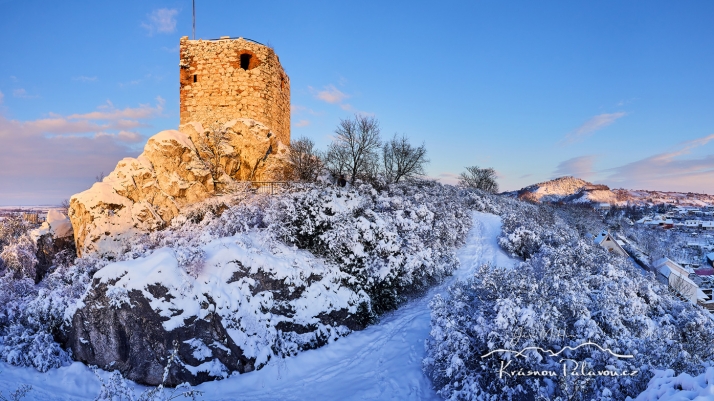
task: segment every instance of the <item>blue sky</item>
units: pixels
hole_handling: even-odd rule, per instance
[[[628,1],[569,2],[524,2],[482,1],[443,2],[327,1],[254,2],[197,0],[197,38],[246,37],[273,46],[291,79],[292,137],[307,136],[324,149],[340,119],[367,112],[379,119],[384,137],[404,132],[416,143],[425,142],[431,161],[427,173],[448,182],[470,164],[496,168],[502,190],[509,190],[563,175],[571,175],[617,187],[714,193],[714,180],[714,2]],[[0,0],[0,34],[4,39],[0,67],[0,204],[54,204],[89,187],[100,172],[109,173],[120,158],[139,154],[148,137],[164,129],[176,129],[178,122],[178,38],[191,34],[191,1],[124,1],[120,2]]]

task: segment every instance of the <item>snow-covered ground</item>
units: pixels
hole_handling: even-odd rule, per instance
[[[380,323],[315,350],[304,352],[295,357],[272,361],[261,370],[215,382],[205,383],[195,388],[204,392],[203,400],[316,400],[329,399],[352,400],[439,400],[420,366],[425,353],[424,344],[430,329],[430,310],[428,305],[434,294],[443,293],[454,280],[468,277],[482,264],[488,262],[498,265],[511,265],[515,262],[498,247],[497,240],[501,230],[501,222],[498,216],[476,212],[473,217],[474,223],[465,245],[458,253],[461,265],[454,275],[422,297],[405,304],[398,310],[383,317]],[[91,370],[79,363],[41,373],[32,368],[19,368],[0,363],[0,392],[5,395],[22,384],[33,385],[33,390],[25,399],[60,400],[93,400],[100,391],[100,385]]]

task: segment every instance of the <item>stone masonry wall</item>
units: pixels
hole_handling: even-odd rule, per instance
[[[278,57],[271,48],[243,39],[231,39],[224,37],[218,40],[189,40],[187,36],[180,39],[180,125],[199,121],[205,128],[218,121],[222,123],[239,118],[248,118],[256,120],[267,126],[283,144],[290,145],[290,90],[289,79],[283,70]]]

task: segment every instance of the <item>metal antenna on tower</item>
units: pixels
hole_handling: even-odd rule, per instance
[[[193,40],[195,40],[195,0],[192,0],[193,12]]]

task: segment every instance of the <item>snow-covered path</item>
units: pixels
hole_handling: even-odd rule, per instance
[[[259,371],[197,386],[204,394],[203,399],[211,400],[439,400],[421,369],[421,362],[425,353],[424,344],[430,329],[430,312],[428,304],[435,294],[443,293],[454,280],[469,277],[478,266],[487,262],[499,265],[511,265],[515,262],[496,245],[501,225],[500,218],[492,214],[474,213],[474,223],[465,245],[458,253],[461,264],[460,269],[442,284],[430,290],[428,294],[403,306],[398,310],[383,317],[380,323],[318,349],[304,352],[295,357],[271,362]],[[81,364],[76,363],[71,366],[40,374],[33,369],[11,367],[0,363],[0,390],[5,393],[23,383],[32,384],[34,388],[28,399],[64,400],[92,400],[99,391],[99,385],[91,372]]]

